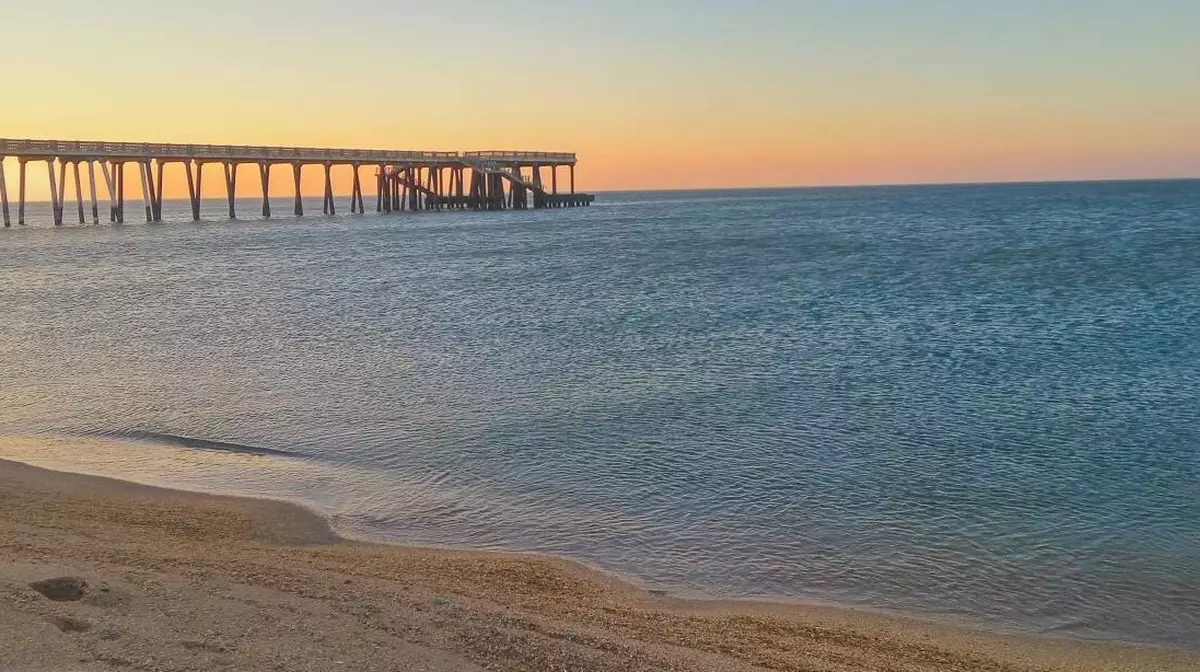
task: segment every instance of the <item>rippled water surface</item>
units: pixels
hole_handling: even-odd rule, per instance
[[[591,208],[547,212],[437,213],[220,222],[220,202],[204,206],[215,221],[188,223],[185,203],[168,204],[168,224],[51,228],[35,208],[32,227],[0,231],[0,434],[35,438],[25,458],[186,487],[291,497],[317,504],[348,532],[400,541],[542,551],[577,557],[682,594],[816,599],[973,621],[998,629],[1200,647],[1200,182],[1148,182],[605,195]]]

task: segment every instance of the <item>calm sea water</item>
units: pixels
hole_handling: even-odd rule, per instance
[[[192,488],[287,497],[317,505],[348,533],[408,542],[541,551],[572,556],[681,594],[832,601],[972,622],[992,628],[1200,648],[1200,182],[1166,182],[609,194],[592,208],[548,212],[438,213],[222,222],[222,202],[205,203],[207,222],[189,223],[185,203],[168,203],[169,224],[52,228],[43,204],[28,228],[0,231],[0,435],[34,438],[6,449],[34,461]],[[172,437],[226,442],[209,446]]]

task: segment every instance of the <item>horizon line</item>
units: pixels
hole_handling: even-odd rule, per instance
[[[628,188],[597,190],[590,192],[596,195],[609,194],[710,192],[715,191],[765,191],[843,189],[944,187],[1050,185],[1118,183],[1155,182],[1200,182],[1200,175],[1181,177],[1090,178],[1034,180],[961,181],[937,182],[851,183],[795,185],[708,187]],[[53,203],[47,199],[27,199],[26,204]],[[188,201],[188,196],[175,197],[164,197],[163,201]],[[261,195],[235,196],[235,199],[261,200]],[[201,200],[227,200],[225,195],[201,197]],[[292,199],[292,194],[271,195],[270,199]],[[107,198],[98,198],[98,202],[107,202]],[[140,197],[135,196],[133,202],[140,202]],[[335,197],[350,195],[334,193]],[[74,203],[74,199],[67,197],[67,201]],[[319,196],[303,196],[314,199]],[[363,193],[373,195],[374,191]]]
[[[1017,179],[986,181],[978,180],[911,182],[854,182],[823,184],[807,184],[752,186],[732,186],[645,188],[598,189],[591,192],[597,194],[611,193],[658,192],[778,190],[805,189],[905,187],[1032,185],[1104,183],[1200,181],[1200,174],[1188,176],[1158,177],[1119,177],[1048,179]]]

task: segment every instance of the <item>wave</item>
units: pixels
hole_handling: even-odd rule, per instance
[[[134,429],[125,429],[121,430],[96,430],[79,432],[85,436],[112,439],[120,439],[199,449],[254,455],[268,455],[290,457],[304,457],[304,453],[244,444],[191,437],[182,435]]]

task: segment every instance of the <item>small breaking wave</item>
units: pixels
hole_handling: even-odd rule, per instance
[[[217,441],[174,434],[134,429],[122,430],[98,430],[78,432],[82,435],[95,438],[126,440],[190,448],[254,455],[267,455],[289,457],[305,457],[302,453],[271,448],[223,441]]]

